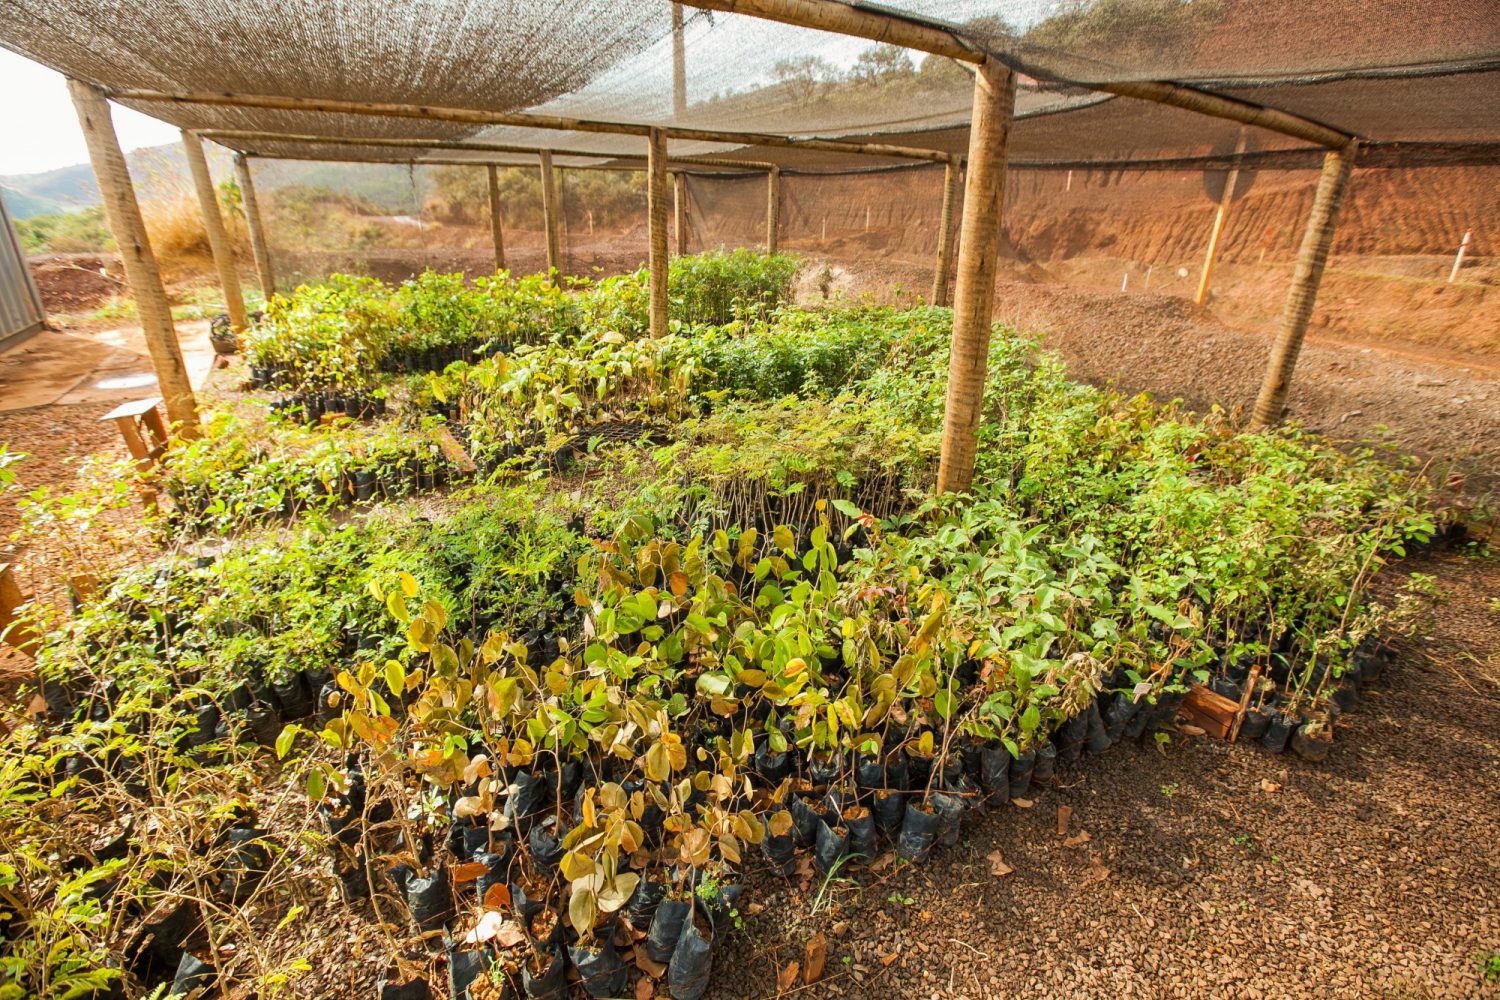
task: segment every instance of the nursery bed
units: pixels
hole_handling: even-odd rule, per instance
[[[233,971],[236,993],[317,981],[327,996],[491,966],[517,983],[551,963],[596,996],[743,989],[724,957],[759,939],[755,918],[769,913],[804,943],[831,907],[881,910],[869,894],[982,858],[990,879],[1015,878],[1008,854],[974,850],[1018,815],[1035,824],[1063,803],[1079,818],[1053,823],[1092,886],[1129,867],[1094,844],[1079,790],[1128,762],[1181,759],[1175,709],[1194,681],[1247,702],[1305,757],[1333,753],[1360,698],[1397,657],[1387,640],[1416,621],[1430,585],[1420,576],[1367,590],[1379,567],[1415,543],[1463,544],[1464,526],[1434,519],[1422,480],[1296,432],[1241,436],[1229,423],[1078,386],[1025,339],[997,330],[976,496],[930,502],[949,317],[939,310],[766,311],[786,294],[794,263],[737,254],[674,261],[672,281],[682,329],[645,340],[640,275],[565,291],[531,279],[461,283],[431,274],[398,289],[342,279],[273,304],[254,337],[251,365],[303,399],[388,398],[391,410],[376,422],[267,422],[241,397],[206,422],[206,437],[171,453],[163,479],[177,536],[161,560],[137,532],[135,567],[66,500],[25,506],[58,566],[98,556],[99,569],[69,571],[77,614],[43,619],[47,743],[14,763],[86,830],[95,802],[182,816],[182,830],[147,823],[150,858],[127,846],[117,875],[101,842],[76,845],[21,799],[6,803],[28,842],[56,842],[101,890],[18,903],[35,920],[83,921],[96,904],[127,925],[160,900],[200,898],[213,938],[163,931],[154,966],[134,939],[91,941],[151,984],[185,952]],[[825,972],[812,952],[801,958],[824,991],[932,970],[899,951],[840,953],[835,945]],[[331,963],[317,941],[327,897],[361,964]],[[1135,777],[1103,785],[1111,809],[1130,809]],[[440,476],[459,439],[478,467]],[[919,903],[911,890],[892,888],[886,902],[903,914]],[[986,884],[964,870],[948,899]],[[1262,755],[1262,775],[1305,766]],[[784,900],[771,865],[790,875],[797,900]],[[378,926],[347,918],[379,899]],[[379,368],[418,369],[395,389]],[[106,515],[131,503],[103,486]],[[405,484],[446,499],[401,500]],[[255,743],[289,762],[279,775]]]
[[[1322,766],[1204,738],[1175,737],[1164,755],[1145,747],[1120,748],[1073,771],[1028,808],[988,814],[971,829],[963,851],[948,852],[921,869],[856,876],[863,886],[831,893],[838,906],[808,917],[818,880],[807,891],[766,876],[749,888],[765,909],[748,918],[711,997],[735,1000],[773,995],[777,972],[802,959],[807,939],[827,935],[829,979],[807,993],[817,996],[951,998],[1049,996],[1061,998],[1368,997],[1500,997],[1500,983],[1484,981],[1479,961],[1500,949],[1500,859],[1484,833],[1500,810],[1500,615],[1489,604],[1500,589],[1497,561],[1436,554],[1402,567],[1434,575],[1448,597],[1427,636],[1398,642],[1398,663],[1340,728],[1338,748]],[[996,850],[1015,872],[996,878],[987,857]],[[1058,808],[1073,810],[1067,835],[1057,833]],[[1082,832],[1089,842],[1066,846]]]

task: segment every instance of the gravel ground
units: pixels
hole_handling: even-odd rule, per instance
[[[1486,606],[1500,590],[1500,564],[1441,555],[1413,567],[1437,576],[1449,597],[1430,636],[1401,645],[1399,660],[1340,728],[1334,752],[1323,766],[1205,739],[1176,736],[1164,750],[1121,746],[1069,768],[1026,809],[1009,806],[987,812],[966,829],[964,843],[916,869],[852,872],[861,884],[829,888],[835,906],[809,916],[820,884],[790,885],[764,873],[754,878],[747,897],[762,905],[716,959],[713,998],[774,997],[777,971],[804,958],[805,943],[819,931],[828,936],[827,974],[800,996],[868,998],[1089,997],[1500,997],[1500,985],[1482,981],[1478,957],[1500,952],[1500,857],[1491,832],[1500,812],[1500,613]],[[1066,835],[1058,832],[1059,806],[1073,809]],[[1015,871],[998,877],[992,871],[994,853]]]

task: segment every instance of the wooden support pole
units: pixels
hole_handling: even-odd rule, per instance
[[[668,331],[668,252],[666,174],[667,147],[665,132],[660,129],[651,129],[648,138],[647,199],[648,203],[649,235],[648,266],[649,270],[650,322],[651,337],[663,337]]]
[[[953,232],[958,197],[959,167],[957,161],[950,161],[945,168],[945,180],[940,218],[936,265],[931,302],[935,306],[947,305],[950,275],[952,266]]]
[[[233,158],[252,248],[252,253],[257,271],[263,298],[268,301],[275,293],[275,281],[269,247],[264,230],[256,193],[247,156],[237,152]]]
[[[673,72],[673,109],[674,117],[679,119],[685,114],[687,106],[685,71],[686,64],[685,53],[684,16],[681,3],[672,3]]]
[[[965,37],[961,29],[921,20],[920,16],[835,0],[684,0],[687,6],[736,13],[853,36],[977,64],[988,59],[984,46]],[[1343,148],[1353,136],[1284,111],[1166,81],[1133,81],[1089,84],[1091,89],[1174,106],[1199,113],[1261,127],[1330,148]]]
[[[561,271],[561,260],[559,222],[559,198],[550,150],[542,150],[539,154],[542,202],[546,240],[547,266],[549,271]]]
[[[501,153],[534,156],[540,153],[542,146],[477,141],[365,136],[334,136],[254,130],[215,129],[199,131],[200,137],[241,149],[251,143],[263,143],[406,149],[420,152],[436,150],[488,153]],[[595,151],[567,149],[547,146],[552,155],[590,158],[598,162],[569,165],[572,170],[644,170],[644,163],[640,158],[620,157]],[[767,161],[698,156],[674,156],[668,164],[693,164],[729,170],[766,170],[772,165]],[[414,156],[379,160],[366,157],[346,162],[391,162],[450,165],[485,165],[490,161],[477,157],[470,159],[445,159]],[[264,158],[279,159],[306,159],[301,155],[256,153]],[[513,166],[517,164],[497,162],[496,166]],[[321,157],[320,161],[339,157]]]
[[[766,229],[767,254],[774,254],[778,252],[779,242],[779,228],[781,193],[781,172],[779,167],[773,167],[768,173],[767,216]]]
[[[196,192],[212,257],[219,277],[231,326],[237,332],[247,328],[248,320],[233,250],[223,219],[216,191],[200,138],[189,130],[181,130],[181,138]]]
[[[1014,114],[1016,75],[995,60],[987,60],[977,67],[955,287],[950,362],[937,489],[939,493],[966,491],[972,482],[977,446],[977,433],[982,414],[993,308],[994,287],[1001,241],[1001,215],[1005,185],[1007,144]]]
[[[1219,243],[1238,180],[1239,167],[1237,162],[1226,175],[1225,186],[1220,199],[1211,229],[1199,286],[1195,298],[1195,303],[1201,305],[1205,302],[1208,292],[1217,254]],[[1236,157],[1244,152],[1246,141],[1245,132],[1242,128],[1236,147]]]
[[[489,216],[495,263],[497,272],[506,268],[499,183],[498,166],[491,164],[486,167],[487,177]]]
[[[675,244],[677,256],[688,255],[688,213],[686,177],[683,173],[678,172],[673,175],[673,203]]]
[[[109,91],[109,97],[120,102],[168,103],[294,111],[310,111],[366,116],[405,118],[476,125],[499,125],[548,130],[623,135],[646,136],[652,127],[645,124],[570,118],[559,116],[382,102],[210,92],[169,92],[131,88],[119,88]],[[676,127],[662,128],[668,139],[778,148],[806,149],[826,152],[945,162],[950,154],[939,150],[877,143],[795,137],[768,133],[742,132]]]
[[[120,253],[128,287],[135,301],[143,335],[171,421],[180,425],[179,434],[189,438],[199,435],[199,420],[193,390],[184,364],[169,305],[124,158],[114,130],[108,101],[101,90],[87,83],[70,79],[68,85],[85,139],[105,209],[106,218]]]
[[[1346,148],[1327,152],[1313,205],[1296,262],[1292,284],[1282,317],[1281,326],[1253,412],[1252,428],[1263,429],[1280,424],[1292,376],[1315,302],[1333,239],[1339,209],[1344,198],[1358,149],[1357,141]]]

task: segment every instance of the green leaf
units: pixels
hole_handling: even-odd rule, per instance
[[[386,683],[392,695],[399,699],[404,694],[406,677],[404,668],[398,661],[391,659],[386,661],[384,669],[384,675]]]
[[[861,516],[861,511],[856,505],[845,499],[840,498],[832,501],[832,504],[837,511],[849,518],[857,518]]]
[[[306,781],[307,792],[313,801],[322,801],[326,790],[326,781],[321,767],[309,771]]]
[[[294,723],[286,725],[275,741],[275,751],[278,759],[284,759],[291,748],[296,736],[303,728],[299,725]]]

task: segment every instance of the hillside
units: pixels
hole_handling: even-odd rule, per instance
[[[414,182],[406,166],[395,165],[330,163],[286,161],[265,161],[256,167],[257,175],[269,189],[294,184],[329,188],[367,199],[376,206],[394,213],[407,212],[426,194],[424,183]],[[91,166],[83,163],[38,173],[0,176],[0,187],[12,216],[19,220],[44,214],[69,212],[101,203]],[[174,143],[131,151],[126,157],[141,200],[184,192],[190,184],[181,147]],[[231,176],[230,153],[210,142],[207,147],[212,172],[221,180]]]

